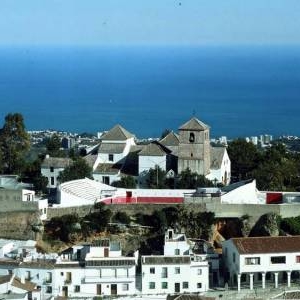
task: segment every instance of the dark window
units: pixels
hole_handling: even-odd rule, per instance
[[[47,286],[46,289],[46,293],[52,293],[52,287],[51,286]]]
[[[187,282],[183,282],[182,285],[183,290],[184,289],[188,289],[189,287],[189,283]]]
[[[260,257],[252,257],[250,258],[245,258],[245,265],[260,265]]]
[[[202,288],[202,283],[197,283],[197,288],[200,289]]]
[[[54,185],[54,177],[51,177],[51,185]]]
[[[149,289],[155,289],[155,282],[149,282]]]
[[[75,285],[74,290],[74,292],[78,293],[79,291],[80,293],[80,285]]]
[[[109,154],[108,157],[109,161],[113,161],[114,159],[114,155],[113,154]]]
[[[300,256],[296,256],[296,263],[300,263]]]
[[[54,167],[50,167],[50,172],[54,172]]]
[[[162,290],[163,289],[167,289],[168,287],[168,283],[166,282],[162,282],[161,285]]]
[[[286,257],[284,256],[273,256],[275,257],[271,257],[271,263],[274,264],[282,264],[286,263]]]
[[[193,132],[190,133],[189,141],[192,143],[195,141],[195,136]]]
[[[150,269],[150,274],[155,274],[155,268],[153,267],[151,268]]]

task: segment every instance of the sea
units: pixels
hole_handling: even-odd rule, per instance
[[[212,137],[226,136],[231,138],[269,134],[274,136],[289,135],[300,136],[300,46],[274,46],[171,46],[104,46],[92,47],[70,46],[0,47],[0,127],[4,122],[4,118],[7,113],[20,112],[23,116],[27,130],[39,130],[50,129],[81,133],[86,132],[95,133],[110,129],[116,124],[120,124],[139,138],[159,137],[165,129],[177,131],[181,125],[194,116],[210,126]]]

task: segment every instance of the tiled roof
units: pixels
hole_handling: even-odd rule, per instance
[[[221,168],[221,166],[224,155],[226,148],[224,147],[211,147],[211,153],[210,151],[211,157],[211,169],[216,169],[216,170]]]
[[[36,284],[32,282],[26,280],[24,281],[26,282],[22,283],[20,278],[16,277],[15,276],[11,284],[12,286],[28,291],[34,291],[36,287]]]
[[[96,161],[97,157],[98,156],[94,154],[90,154],[86,156],[85,155],[84,159],[90,167],[93,167]]]
[[[133,259],[120,259],[114,258],[116,259],[112,259],[94,260],[86,260],[86,265],[87,267],[96,266],[110,267],[121,266],[131,266],[135,265],[135,260]]]
[[[194,117],[180,127],[179,130],[185,130],[202,131],[208,129],[210,127],[196,118]]]
[[[164,138],[159,141],[159,142],[165,146],[178,146],[179,144],[179,138],[177,134],[172,131],[171,132],[164,137]]]
[[[259,237],[237,238],[233,238],[231,239],[240,254],[253,254],[276,253],[285,253],[300,252],[300,236],[279,236],[277,237]]]
[[[142,263],[145,265],[152,265],[171,264],[190,264],[190,257],[188,256],[165,256],[159,255],[161,256],[143,256],[142,259]]]
[[[110,245],[110,240],[108,239],[98,239],[100,240],[95,240],[92,242],[92,246],[97,247],[109,247]]]
[[[168,295],[166,299],[167,300],[214,300],[217,298],[213,297],[208,297],[200,295],[190,294],[184,294],[180,295]]]
[[[123,152],[126,145],[125,143],[101,143],[101,144],[98,150],[98,153],[106,153],[111,154],[115,153],[118,154]]]
[[[122,165],[114,164],[104,163],[100,163],[95,170],[94,173],[99,174],[118,174],[120,170],[121,166]]]
[[[144,146],[144,148],[140,151],[138,155],[141,156],[165,156],[167,153],[164,148],[156,143],[151,143],[149,144]]]
[[[67,158],[49,157],[47,158],[45,158],[41,165],[42,168],[51,168],[49,167],[58,168],[64,168],[68,166],[69,166],[72,161],[71,159]]]
[[[28,268],[26,267],[41,269],[47,268],[52,269],[54,268],[56,260],[46,260],[40,259],[42,260],[35,261],[21,262],[20,267],[23,267]]]
[[[130,138],[134,137],[134,135],[129,132],[121,126],[119,125],[115,125],[114,127],[107,132],[101,136],[101,140],[120,141],[124,141]]]

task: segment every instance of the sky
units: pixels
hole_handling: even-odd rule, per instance
[[[84,46],[103,45],[178,45],[227,44],[300,44],[300,0],[294,0],[136,0],[0,0],[0,45],[12,46],[27,45],[80,45]]]

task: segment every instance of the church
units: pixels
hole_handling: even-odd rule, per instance
[[[179,127],[178,134],[172,131],[162,138],[145,144],[136,142],[135,136],[119,125],[115,126],[101,137],[101,141],[96,154],[89,154],[86,158],[93,168],[93,175],[95,180],[103,183],[110,184],[114,181],[118,181],[122,176],[127,175],[135,177],[138,186],[143,187],[150,169],[154,169],[159,168],[166,172],[167,177],[174,177],[180,174],[183,170],[189,169],[194,173],[204,176],[216,184],[221,183],[227,186],[230,182],[231,163],[225,146],[212,147],[210,143],[210,127],[198,119],[194,117]]]

